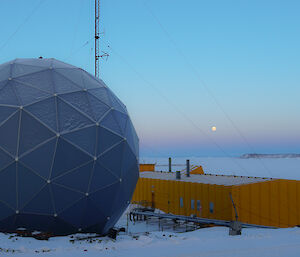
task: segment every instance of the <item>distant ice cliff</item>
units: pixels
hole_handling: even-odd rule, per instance
[[[241,156],[239,157],[243,159],[258,158],[300,158],[300,154],[260,154],[253,153],[249,154],[245,154]]]

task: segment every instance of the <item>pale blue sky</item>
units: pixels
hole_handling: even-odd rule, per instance
[[[102,50],[110,53],[110,57],[101,64],[101,77],[126,105],[130,113],[140,138],[142,156],[166,156],[170,155],[185,156],[212,156],[237,155],[248,152],[300,152],[300,20],[299,16],[300,1],[280,0],[250,0],[228,1],[176,0],[102,0],[101,13],[104,38],[101,44]],[[81,67],[93,74],[93,59],[94,5],[93,0],[43,0],[41,6],[39,0],[1,0],[0,5],[0,63],[19,57],[53,57]],[[214,125],[218,128],[214,134],[209,130]],[[203,82],[212,93],[212,97],[203,86]],[[39,8],[26,20],[37,5]],[[216,142],[224,151],[220,150],[212,141]],[[219,107],[213,98],[217,99]],[[247,140],[247,144],[240,134]],[[237,131],[231,121],[236,125]]]

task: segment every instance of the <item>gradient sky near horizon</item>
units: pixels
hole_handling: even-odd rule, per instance
[[[101,63],[101,77],[104,81],[126,105],[137,130],[140,140],[141,156],[237,156],[244,153],[300,153],[300,20],[299,16],[300,1],[284,0],[216,0],[212,1],[194,0],[101,0],[101,29],[104,33],[100,48],[111,55]],[[30,57],[53,57],[80,67],[92,73],[94,68],[93,56],[94,12],[94,0],[0,0],[0,64],[15,58]],[[212,126],[218,127],[216,132],[211,131]]]

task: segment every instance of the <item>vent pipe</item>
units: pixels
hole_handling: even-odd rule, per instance
[[[186,176],[189,177],[190,177],[190,160],[186,160]]]

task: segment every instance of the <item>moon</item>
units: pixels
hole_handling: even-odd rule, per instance
[[[216,126],[214,126],[210,129],[214,132],[216,131]]]

